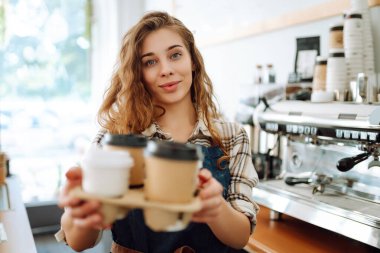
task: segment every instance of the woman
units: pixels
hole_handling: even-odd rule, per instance
[[[213,95],[212,83],[205,71],[202,57],[195,45],[193,35],[178,19],[161,12],[153,12],[146,15],[125,35],[119,57],[119,63],[98,114],[99,122],[104,129],[96,138],[96,142],[99,146],[105,132],[121,134],[132,133],[141,133],[150,138],[158,138],[163,140],[197,144],[202,146],[205,157],[202,170],[198,173],[202,183],[199,194],[203,207],[193,215],[192,221],[186,229],[178,232],[153,232],[144,223],[141,210],[135,210],[128,213],[127,217],[112,224],[113,243],[112,252],[172,252],[185,245],[197,252],[232,252],[245,246],[255,226],[258,207],[251,199],[252,189],[256,184],[258,179],[251,160],[248,137],[241,126],[221,120],[212,99]],[[74,249],[78,251],[94,246],[100,231],[112,225],[102,223],[102,216],[99,211],[100,203],[96,201],[81,201],[68,195],[69,190],[81,184],[81,168],[72,168],[66,174],[68,181],[61,194],[60,205],[65,208],[61,223],[67,243]]]

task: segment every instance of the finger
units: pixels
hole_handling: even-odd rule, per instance
[[[201,169],[199,172],[198,177],[200,180],[201,184],[205,183],[211,179],[212,177],[212,173],[207,169]]]
[[[72,182],[68,181],[62,189],[59,195],[58,201],[58,205],[62,207],[63,206],[70,205],[68,206],[76,205],[80,200],[77,198],[73,197],[70,193],[70,191],[77,187],[81,186],[81,182]]]
[[[210,198],[202,201],[202,206],[201,211],[208,210],[216,209],[217,208],[221,205],[223,200],[222,199],[221,197],[213,197],[215,198]]]
[[[80,186],[82,183],[82,179],[70,179],[66,181],[66,184],[64,188],[66,189],[69,188],[70,190],[75,187]]]
[[[61,208],[68,207],[75,207],[80,205],[80,204],[84,202],[81,199],[69,196],[61,196],[58,202],[58,206]]]
[[[74,224],[79,227],[84,228],[91,228],[101,230],[103,227],[102,221],[103,219],[101,215],[97,213],[86,217],[87,218],[77,218],[73,220]]]
[[[82,182],[77,180],[74,181],[68,180],[60,192],[60,198],[65,198],[69,196],[70,196],[70,191],[76,188],[81,186],[82,184]]]
[[[65,175],[68,180],[81,180],[82,178],[82,171],[80,167],[73,167],[71,168],[67,171]]]
[[[223,193],[223,188],[222,186],[216,179],[212,178],[206,183],[204,185],[199,194],[200,198],[203,199],[212,198],[210,197],[221,195],[222,191]]]
[[[61,192],[61,195],[66,195],[70,192],[69,191],[76,187],[81,186],[82,182],[82,172],[80,168],[78,167],[72,167],[66,172],[66,176],[67,180]]]
[[[70,208],[70,215],[74,218],[84,218],[94,213],[99,211],[101,205],[100,204],[98,201],[88,201],[77,207]]]

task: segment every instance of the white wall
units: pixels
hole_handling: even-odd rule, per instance
[[[212,47],[200,48],[205,60],[208,72],[214,83],[220,101],[224,101],[220,105],[222,109],[228,117],[232,119],[238,103],[238,99],[245,95],[240,93],[241,89],[254,82],[254,73],[256,64],[263,64],[272,63],[275,69],[277,82],[283,84],[287,82],[288,74],[294,70],[294,66],[296,49],[296,38],[301,37],[320,36],[321,42],[321,55],[327,55],[328,31],[329,25],[340,20],[339,16],[314,23],[310,23],[260,35]]]
[[[91,71],[92,101],[95,108],[98,108],[102,98],[105,88],[109,82],[119,46],[119,42],[118,13],[117,2],[113,0],[109,1],[97,0],[93,0],[92,36],[91,61],[92,66]]]
[[[341,15],[331,18],[295,26],[284,29],[218,45],[200,48],[206,63],[206,68],[214,83],[219,103],[223,112],[232,120],[237,107],[238,99],[242,95],[239,91],[240,87],[252,83],[256,64],[262,64],[273,63],[277,76],[277,82],[286,83],[288,75],[294,68],[296,41],[296,37],[321,36],[321,54],[327,57],[328,35],[330,25],[342,20]],[[185,23],[195,34],[196,40],[200,40],[204,36],[221,33],[232,28],[240,28],[257,21],[280,15],[293,10],[305,8],[321,3],[327,0],[316,0],[312,1],[292,0],[287,1],[285,5],[280,5],[277,0],[256,1],[246,0],[231,1],[227,0],[212,1],[192,0],[145,0],[143,5],[139,4],[135,7],[137,0],[120,0],[123,4],[118,7],[118,15],[122,16],[134,9],[131,17],[125,16],[126,21],[120,24],[119,32],[126,31],[129,25],[134,22],[148,10],[163,10],[175,15]],[[380,73],[380,7],[373,7],[371,11],[372,24],[376,62],[376,71]]]
[[[92,23],[93,27],[92,31],[92,78],[91,82],[93,91],[92,95],[92,99],[95,107],[98,108],[101,102],[106,87],[109,85],[111,77],[117,58],[121,44],[122,37],[130,27],[138,21],[144,11],[144,1],[136,0],[110,0],[106,1],[102,0],[93,0],[93,7],[94,11]]]
[[[278,83],[286,83],[288,74],[293,71],[294,67],[297,37],[320,36],[321,42],[321,55],[328,56],[328,41],[329,25],[343,20],[338,16],[332,18],[296,26],[281,30],[263,34],[244,39],[210,47],[200,48],[205,59],[207,70],[213,81],[218,95],[221,107],[225,114],[231,119],[233,119],[239,100],[242,95],[239,91],[242,87],[253,82],[255,65],[259,63],[264,64],[273,62]],[[380,72],[380,7],[375,7],[370,10],[372,21],[372,27],[374,40],[375,56],[375,64],[376,72]]]

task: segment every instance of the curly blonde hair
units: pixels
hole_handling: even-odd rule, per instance
[[[142,80],[141,46],[145,38],[152,32],[162,28],[166,28],[176,32],[180,35],[186,48],[190,53],[192,62],[194,66],[193,73],[193,82],[191,88],[191,95],[192,101],[200,117],[202,117],[211,134],[213,145],[218,145],[224,150],[221,139],[213,124],[213,119],[218,118],[219,114],[216,106],[213,100],[214,96],[212,83],[205,70],[203,59],[199,51],[195,45],[193,34],[184,25],[180,20],[164,12],[152,12],[143,16],[141,20],[127,32],[122,41],[122,47],[119,54],[119,58],[110,85],[105,93],[103,102],[98,113],[98,121],[101,126],[111,133],[117,134],[140,133],[148,127],[159,117],[166,111],[157,116],[157,106],[153,104],[151,95]]]

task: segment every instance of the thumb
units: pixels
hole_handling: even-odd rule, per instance
[[[82,178],[82,171],[80,167],[73,167],[71,168],[67,171],[65,175],[68,180],[81,180]]]

